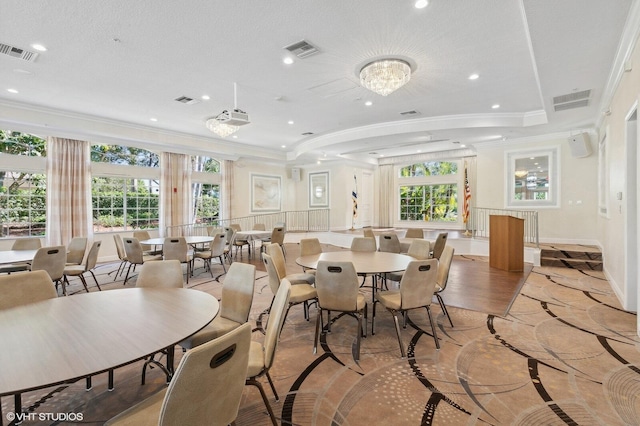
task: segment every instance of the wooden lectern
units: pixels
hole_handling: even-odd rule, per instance
[[[490,215],[489,260],[490,267],[508,271],[523,271],[524,267],[524,219],[503,215]]]

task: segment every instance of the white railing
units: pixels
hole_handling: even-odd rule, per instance
[[[473,237],[480,237],[489,238],[489,224],[491,215],[508,215],[524,219],[524,242],[532,244],[539,248],[538,217],[538,211],[513,210],[497,209],[475,207],[470,210],[469,224],[467,226],[468,230],[472,232]]]
[[[265,229],[270,230],[277,226],[284,225],[286,231],[303,232],[318,232],[329,231],[330,227],[329,219],[330,215],[330,209],[317,209],[315,210],[291,211],[255,215],[229,219],[217,219],[205,220],[200,223],[171,226],[166,228],[165,236],[177,236],[208,235],[218,230],[222,230],[226,227],[232,224],[238,224],[242,230],[249,230],[253,229],[254,225],[260,223],[265,225]]]

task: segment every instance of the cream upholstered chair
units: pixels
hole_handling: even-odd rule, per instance
[[[238,224],[230,224],[229,227],[230,227],[236,231],[237,232],[242,230],[240,225]]]
[[[305,319],[309,321],[309,301],[313,300],[317,300],[317,296],[316,289],[311,285],[305,282],[298,282],[292,286],[291,293],[289,300],[289,306],[287,310],[292,306],[303,302]],[[278,273],[272,257],[266,253],[262,253],[262,257],[265,268],[268,274],[269,285],[275,297],[283,280],[285,279],[291,283],[287,276],[280,276]],[[305,274],[296,274],[299,275],[307,275]]]
[[[363,228],[363,236],[369,238],[375,238],[375,235],[372,229],[373,228],[366,227],[368,228]]]
[[[164,239],[163,250],[163,260],[177,260],[182,264],[187,264],[186,279],[187,285],[189,281],[189,277],[192,273],[192,263],[194,254],[192,250],[190,250],[185,238],[183,237],[168,237]]]
[[[229,227],[224,227],[225,239],[225,244],[226,244],[224,252],[224,256],[228,261],[230,265],[232,262],[233,253],[232,249],[233,247],[233,243],[236,237],[236,232],[233,228]]]
[[[422,260],[430,258],[431,254],[431,244],[428,240],[420,239],[414,239],[409,247],[407,254],[415,259]],[[402,270],[397,272],[390,272],[385,275],[387,279],[392,281],[399,282],[401,281],[404,272]]]
[[[124,271],[124,268],[128,262],[122,238],[120,234],[114,234],[113,236],[115,247],[116,247],[117,255],[120,261],[118,268],[115,272],[114,277],[114,282],[120,274]]]
[[[57,293],[47,272],[43,270],[38,270],[21,274],[0,276],[0,294],[3,294],[0,298],[0,310],[11,308],[57,297]]]
[[[151,238],[149,232],[145,230],[133,230],[133,237],[141,241],[147,240]],[[144,255],[156,255],[161,254],[162,250],[156,250],[153,246],[146,244],[141,245]]]
[[[385,233],[379,236],[379,251],[384,252],[396,253],[400,253],[400,243],[397,234],[393,233]]]
[[[438,259],[440,259],[440,257],[445,246],[447,241],[448,233],[444,232],[446,233],[440,233],[437,237],[434,243],[431,257]]]
[[[286,269],[286,262],[282,247],[277,244],[267,244],[265,251],[272,259],[278,275],[279,281],[286,277],[293,285],[306,283],[307,284],[314,284],[315,280],[315,275],[306,273],[295,273],[289,274]]]
[[[66,246],[53,246],[51,247],[42,247],[38,249],[31,264],[30,268],[32,271],[45,270],[49,275],[57,290],[58,286],[63,279],[66,262]],[[66,290],[63,284],[63,295],[66,295]]]
[[[251,341],[251,328],[248,323],[223,336],[187,352],[182,358],[168,387],[109,420],[105,425],[133,425],[137,426],[154,425],[206,425],[225,426],[234,422],[238,412],[247,374]]]
[[[378,292],[373,306],[372,325],[372,336],[375,332],[374,327],[376,307],[378,303],[382,304],[393,316],[394,321],[402,358],[406,358],[406,353],[404,345],[402,341],[398,317],[398,313],[404,313],[409,310],[425,307],[430,322],[435,343],[437,349],[440,348],[436,332],[435,324],[431,316],[430,306],[435,288],[438,265],[438,259],[427,259],[425,260],[415,260],[410,262],[406,269],[401,281],[399,290]]]
[[[281,330],[282,330],[289,305],[290,292],[293,286],[287,279],[282,281],[272,304],[263,343],[255,341],[251,342],[249,357],[249,363],[246,378],[246,385],[256,386],[259,390],[273,424],[277,426],[277,421],[274,414],[268,399],[261,384],[257,379],[265,375],[274,394],[275,400],[278,401],[279,397],[269,373],[270,368],[273,364]]]
[[[193,335],[178,344],[186,349],[190,349],[221,336],[240,326],[248,321],[253,300],[256,266],[244,263],[237,262],[231,265],[223,283],[219,314],[205,327]]]
[[[129,263],[123,284],[126,285],[132,266],[135,270],[136,265],[142,265],[146,262],[151,261],[157,261],[162,260],[162,255],[145,255],[142,247],[137,238],[133,237],[123,237],[123,243],[128,263]]]
[[[286,254],[284,244],[285,228],[282,226],[277,226],[272,229],[271,235],[267,241],[263,241],[262,249],[265,250],[269,245],[268,243],[272,244],[276,244],[281,247],[283,254]]]
[[[86,261],[84,265],[67,265],[64,269],[64,275],[63,290],[68,283],[68,276],[77,276],[81,281],[86,291],[89,292],[86,280],[84,277],[84,273],[89,272],[92,276],[100,292],[101,288],[93,271],[96,265],[99,252],[101,245],[101,241],[94,241],[90,249]],[[68,254],[67,259],[68,261]]]
[[[211,266],[211,261],[214,257],[218,259],[223,269],[224,273],[227,273],[223,258],[225,254],[226,239],[224,234],[215,234],[214,238],[203,251],[196,251],[194,254],[194,259],[202,259],[205,264],[205,269],[208,269],[213,279],[213,272]]]
[[[357,237],[352,239],[352,242],[350,247],[351,251],[362,252],[375,252],[377,249],[377,244],[375,238],[367,237]]]
[[[404,239],[405,238],[424,238],[424,234],[423,229],[419,228],[410,228],[406,231]]]
[[[252,229],[254,230],[265,231],[266,229],[266,227],[264,223],[258,223],[254,224]]]
[[[356,341],[355,360],[358,361],[360,356],[360,338],[363,334],[366,338],[366,329],[367,307],[364,296],[359,291],[358,277],[352,262],[338,262],[318,261],[316,276],[316,287],[318,298],[318,309],[314,342],[313,353],[317,353],[317,347],[320,336],[320,329],[324,333],[326,329],[322,325],[322,310],[353,313],[358,321],[358,329],[356,335]],[[331,321],[328,317],[326,330],[330,332]],[[363,314],[364,314],[364,327],[363,329]]]
[[[82,264],[87,247],[88,241],[87,237],[73,237],[67,246],[67,254],[66,265],[78,265]]]
[[[41,246],[41,241],[39,238],[31,237],[29,238],[22,238],[15,240],[12,246],[11,250],[17,251],[24,250],[38,250]],[[7,264],[0,266],[0,273],[7,273],[23,271],[29,270],[30,263],[27,262],[21,263]]]
[[[318,238],[306,238],[300,240],[300,256],[306,256],[319,254],[323,252],[321,244]],[[310,270],[303,267],[303,272],[315,274],[315,270]]]
[[[438,265],[438,271],[436,281],[435,295],[443,312],[448,319],[452,328],[453,326],[452,320],[441,296],[441,294],[446,288],[450,270],[454,254],[454,248],[447,245],[444,248],[440,257]]]

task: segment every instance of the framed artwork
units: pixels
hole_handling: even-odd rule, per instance
[[[315,173],[309,173],[309,207],[314,208],[329,207],[329,172],[319,172]]]
[[[252,212],[258,212],[281,211],[281,177],[278,176],[251,174],[251,208]]]

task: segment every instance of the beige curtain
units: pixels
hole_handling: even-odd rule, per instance
[[[191,215],[191,173],[190,156],[182,154],[163,152],[161,156],[160,204],[160,234],[166,236],[181,235],[178,231],[174,233],[170,227],[179,225],[190,224],[192,220]]]
[[[233,161],[229,160],[223,160],[221,164],[221,173],[222,183],[221,194],[220,219],[232,219],[232,211],[231,200],[234,189],[234,174]]]
[[[379,177],[379,227],[389,227],[393,226],[394,187],[394,177],[393,173],[394,169],[394,164],[385,164],[378,167]]]
[[[93,225],[92,220],[90,142],[51,137],[47,140],[47,159],[46,163],[47,187],[46,240],[48,246],[59,245],[66,245],[74,237],[82,237],[93,238]]]

